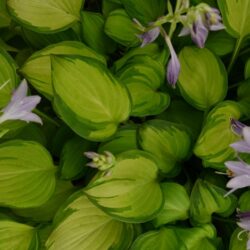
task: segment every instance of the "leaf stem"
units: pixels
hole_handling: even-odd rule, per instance
[[[242,37],[239,37],[237,40],[234,50],[233,54],[230,61],[227,71],[228,71],[228,75],[230,73],[234,64],[236,59],[237,59],[239,52],[241,48],[242,42],[243,41]]]
[[[53,124],[58,127],[60,127],[59,123],[58,123],[53,119],[44,113],[38,110],[39,109],[35,109],[32,111],[41,117],[45,120],[51,123],[52,124]]]

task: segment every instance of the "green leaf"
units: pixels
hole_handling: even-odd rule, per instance
[[[86,164],[89,160],[85,157],[84,157],[83,153],[90,150],[93,145],[89,142],[81,138],[81,137],[76,136],[71,139],[65,143],[61,153],[60,162],[60,178],[67,180],[75,179],[81,175],[83,175],[86,170]]]
[[[9,101],[11,97],[11,95],[18,83],[18,78],[16,74],[16,71],[17,67],[14,61],[7,52],[6,52],[2,49],[0,49],[0,109],[4,107]]]
[[[59,180],[56,183],[56,185],[55,192],[48,201],[41,206],[32,208],[18,209],[13,209],[14,213],[22,217],[38,222],[42,222],[51,221],[59,208],[65,201],[75,190],[75,189],[70,182]]]
[[[138,237],[133,244],[131,248],[131,250],[149,250],[147,249],[154,250],[175,250],[180,249],[181,244],[176,235],[174,230],[169,229],[165,228],[162,228],[158,231],[150,231],[143,234]]]
[[[164,206],[163,208],[153,221],[154,226],[157,227],[166,224],[170,222],[174,222],[177,220],[184,220],[188,219],[189,215],[188,213],[189,211],[190,201],[187,192],[184,187],[179,184],[175,183],[168,183],[166,182],[161,184],[165,200]]]
[[[13,18],[22,25],[27,28],[37,32],[44,33],[50,33],[66,29],[71,26],[76,22],[80,20],[80,11],[83,4],[83,0],[21,0],[7,0],[7,5],[10,13]]]
[[[181,70],[179,78],[179,87],[182,95],[185,100],[191,105],[200,110],[207,110],[219,102],[223,100],[227,92],[227,76],[225,68],[222,62],[211,52],[207,48],[201,49],[194,47],[186,47],[182,49],[179,55],[179,59],[181,64]]]
[[[247,191],[243,193],[240,197],[238,203],[238,207],[241,212],[245,211],[249,211],[250,209],[249,198],[250,200],[250,191]]]
[[[229,101],[225,101],[216,106],[215,108],[210,111],[204,123],[203,128],[197,141],[194,150],[194,154],[202,159],[204,167],[212,167],[220,170],[225,168],[224,161],[231,160],[235,157],[235,153],[233,149],[229,147],[230,144],[240,139],[238,136],[232,132],[231,128],[230,119],[233,118],[237,120],[242,116],[240,107],[237,102]]]
[[[105,20],[103,16],[101,14],[92,12],[84,11],[83,11],[81,15],[82,27],[82,33],[83,41],[90,47],[98,52],[102,54],[107,54],[112,53],[116,49],[116,45],[114,41],[104,33],[104,28]]]
[[[52,44],[53,44],[65,41],[79,41],[79,39],[75,32],[74,33],[73,29],[67,29],[67,30],[51,34],[38,33],[28,29],[24,28],[22,28],[22,37],[23,35],[25,41],[33,48],[37,49],[41,49]]]
[[[223,56],[233,52],[235,44],[235,39],[229,35],[229,34],[224,31],[221,31],[217,32],[212,32],[210,33],[207,41],[206,42],[206,48],[207,48],[217,55],[219,56]]]
[[[137,126],[130,125],[126,125],[126,126],[119,128],[117,132],[112,139],[106,142],[101,143],[98,149],[98,153],[102,153],[106,151],[112,152],[113,156],[129,150],[138,149],[137,140]]]
[[[156,115],[160,113],[168,107],[170,101],[170,97],[167,93],[155,92],[164,82],[165,78],[165,70],[163,64],[145,55],[136,55],[136,56],[129,58],[123,66],[116,73],[121,82],[126,85],[128,89],[131,96],[132,102],[132,108],[131,115],[141,117],[151,115]]]
[[[106,17],[110,14],[109,13],[116,9],[121,9],[122,7],[121,3],[119,1],[109,0],[103,0],[102,3],[102,12],[105,17]]]
[[[91,183],[84,191],[90,199],[93,202],[105,212],[116,219],[127,222],[139,223],[147,221],[155,217],[162,207],[164,200],[162,191],[158,182],[157,181],[157,166],[151,154],[137,150],[132,150],[123,153],[118,156],[115,166],[110,170],[108,174],[104,175]]]
[[[31,226],[19,223],[14,221],[1,219],[0,222],[0,249],[7,250],[20,250],[37,249],[38,245],[37,247],[37,241],[35,244],[36,246],[32,246],[33,242],[32,241],[37,237],[35,228],[31,227]]]
[[[0,28],[8,27],[10,25],[11,21],[11,19],[7,11],[6,6],[6,0],[1,0],[0,3]]]
[[[115,133],[120,122],[124,121],[128,118],[130,111],[130,100],[126,89],[115,79],[104,65],[97,61],[89,58],[73,56],[72,57],[66,56],[52,56],[52,71],[54,91],[54,106],[56,111],[70,128],[80,136],[89,140],[96,141],[102,141],[107,139]]]
[[[157,115],[157,119],[170,121],[171,122],[179,124],[183,124],[193,136],[193,138],[197,138],[200,132],[204,116],[203,112],[199,111],[186,103],[186,102],[181,99],[180,100],[176,99],[171,101],[169,108],[158,116]]]
[[[107,64],[104,58],[96,52],[88,47],[82,43],[74,41],[66,41],[56,44],[54,44],[40,51],[34,53],[26,62],[22,67],[20,71],[28,81],[32,84],[34,88],[41,93],[50,100],[52,99],[53,95],[52,81],[51,72],[51,55],[76,55],[83,56],[96,59],[104,64]]]
[[[45,148],[38,143],[18,140],[13,140],[0,144],[0,204],[4,206],[24,208],[39,206],[45,203],[53,194],[55,187],[55,169],[50,155]]]
[[[218,1],[218,4],[222,13],[223,19],[223,23],[224,23],[226,27],[228,32],[233,36],[242,39],[250,35],[250,28],[249,23],[250,13],[249,8],[250,10],[250,4],[249,0],[228,0],[226,1]]]
[[[118,9],[113,11],[112,11],[107,18],[105,24],[105,33],[111,38],[118,43],[126,47],[134,47],[140,44],[139,38],[135,35],[139,33],[135,26],[133,22],[127,14],[123,9]]]
[[[106,250],[112,249],[117,250],[127,250],[129,247],[133,238],[134,232],[132,224],[127,224],[114,220],[92,204],[80,191],[70,198],[62,208],[58,212],[54,221],[54,228],[46,243],[46,250],[80,250],[84,249],[99,250],[99,249]]]
[[[120,0],[123,5],[126,11],[131,18],[135,18],[142,22],[143,24],[147,25],[149,22],[156,21],[156,19],[160,17],[164,14],[166,7],[166,1],[164,0]]]
[[[236,197],[232,195],[225,197],[226,192],[225,190],[210,183],[201,179],[197,179],[192,190],[190,201],[190,219],[193,224],[203,224],[210,223],[212,214],[214,213],[218,214],[223,217],[227,217],[233,213],[237,205],[237,201]]]
[[[246,250],[247,243],[248,239],[248,233],[246,232],[242,233],[241,234],[242,230],[241,228],[237,228],[234,232],[231,237],[230,242],[229,250]],[[239,236],[240,233],[240,238]]]
[[[139,143],[142,149],[153,154],[156,158],[158,165],[159,169],[164,173],[170,175],[168,176],[176,175],[179,171],[178,163],[188,158],[190,153],[191,147],[191,139],[189,134],[184,127],[178,124],[173,123],[161,120],[150,120],[143,124],[139,131]]]

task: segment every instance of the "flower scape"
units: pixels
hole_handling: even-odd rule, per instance
[[[250,28],[250,0],[27,0],[0,0],[0,250],[250,250]]]

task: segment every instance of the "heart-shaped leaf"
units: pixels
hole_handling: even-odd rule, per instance
[[[70,57],[66,56],[61,57],[57,56],[52,56],[52,72],[54,91],[54,107],[57,112],[68,125],[73,130],[79,135],[87,139],[95,141],[102,141],[107,139],[115,133],[120,122],[124,121],[128,118],[130,111],[130,100],[126,88],[117,81],[111,74],[105,66],[96,60],[88,58],[75,56]]]
[[[25,63],[20,70],[20,71],[25,77],[34,87],[38,91],[46,97],[51,100],[53,96],[53,92],[51,72],[51,59],[50,55],[76,55],[93,58],[100,61],[104,64],[106,64],[104,57],[103,57],[93,50],[88,47],[82,43],[74,41],[65,41],[60,43],[51,45],[42,50],[34,53]]]
[[[55,169],[50,155],[44,147],[35,142],[17,140],[13,140],[0,144],[0,203],[2,206],[6,206],[22,208],[35,207],[44,204],[53,194],[55,187]]]
[[[80,20],[80,11],[83,4],[83,0],[20,0],[7,0],[7,5],[10,13],[13,18],[21,24],[29,29],[33,30],[37,32],[46,33],[56,32],[57,31],[66,29],[74,23]]]
[[[114,167],[105,175],[92,182],[84,191],[90,199],[95,204],[108,214],[117,219],[122,221],[138,223],[147,221],[153,218],[161,209],[164,201],[162,190],[157,180],[158,169],[153,157],[148,153],[137,150],[133,150],[122,153],[118,156]]]
[[[46,243],[46,250],[79,250],[86,249],[97,250],[101,249],[106,250],[110,249],[119,250],[127,250],[129,247],[134,236],[134,230],[132,225],[123,223],[115,220],[101,211],[101,210],[93,205],[82,192],[78,192],[69,198],[68,200],[58,212],[53,223],[54,228]]]
[[[179,57],[181,65],[181,70],[179,78],[179,85],[181,93],[185,100],[190,104],[196,108],[200,110],[206,110],[210,108],[214,105],[223,100],[227,92],[227,76],[225,68],[222,62],[211,52],[207,48],[201,49],[194,47],[186,47],[180,51]]]

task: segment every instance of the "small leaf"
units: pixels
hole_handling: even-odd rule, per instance
[[[62,150],[60,160],[60,176],[62,179],[69,180],[74,179],[82,175],[83,175],[86,170],[86,164],[89,160],[85,157],[84,157],[83,153],[87,151],[90,151],[93,146],[91,143],[81,138],[81,137],[76,136],[66,142]]]
[[[86,139],[94,141],[102,141],[107,139],[115,133],[120,122],[124,121],[128,118],[130,110],[130,100],[126,89],[115,79],[104,65],[97,61],[89,58],[73,56],[72,57],[66,56],[52,56],[52,72],[54,91],[54,106],[56,111],[74,132]]]
[[[168,174],[170,176],[175,175],[179,172],[179,168],[178,163],[188,158],[190,153],[191,147],[191,139],[189,134],[184,127],[178,124],[173,123],[161,120],[150,120],[143,124],[139,131],[139,143],[142,149],[153,154],[156,158],[159,168],[164,174]]]
[[[205,167],[212,167],[220,170],[225,168],[224,161],[231,160],[235,157],[235,153],[233,149],[229,147],[230,144],[240,139],[238,136],[232,132],[230,121],[231,117],[237,120],[241,117],[241,107],[236,102],[230,101],[225,101],[216,106],[215,108],[210,111],[205,121],[204,120],[204,125],[199,137],[196,143],[194,150],[195,155],[201,158]]]
[[[236,203],[237,201],[236,197],[232,195],[225,197],[226,192],[225,190],[210,183],[201,179],[197,179],[191,193],[190,202],[191,206],[190,207],[190,218],[193,224],[201,224],[210,223],[212,214],[214,213],[218,214],[223,217],[227,217],[232,214],[236,207]]]
[[[156,21],[156,19],[160,17],[164,14],[166,7],[166,1],[164,0],[121,0],[122,5],[123,4],[126,11],[131,18],[135,18],[142,22],[142,23],[146,25],[150,22]]]
[[[230,242],[229,250],[246,250],[247,243],[248,239],[248,233],[246,232],[242,233],[241,234],[242,230],[241,228],[236,228],[234,232],[231,237]],[[242,237],[239,237],[239,233],[240,235]]]
[[[97,250],[101,249],[106,250],[110,249],[119,250],[128,250],[134,235],[134,230],[132,224],[127,224],[114,220],[92,204],[80,191],[71,196],[68,200],[58,212],[53,223],[54,228],[46,243],[46,250],[79,250],[86,249]]]
[[[24,208],[39,206],[45,203],[53,194],[55,187],[55,169],[50,155],[45,148],[38,143],[18,140],[13,140],[0,144],[0,204],[4,206]]]
[[[140,44],[140,40],[139,39],[136,35],[138,32],[133,22],[127,14],[123,9],[118,9],[113,11],[112,11],[107,18],[105,24],[105,33],[111,38],[118,43],[126,47],[134,47]]]
[[[177,220],[185,220],[189,217],[188,213],[189,211],[190,201],[187,192],[184,187],[176,183],[169,183],[165,182],[161,184],[165,200],[164,206],[163,208],[153,221],[154,226],[157,227],[166,224],[170,222],[174,222]]]
[[[95,204],[112,217],[119,220],[127,222],[139,223],[147,221],[153,218],[161,209],[164,201],[162,191],[158,182],[157,181],[157,166],[151,154],[137,150],[132,150],[123,153],[118,156],[115,166],[111,169],[109,173],[92,182],[84,191],[90,199]]]
[[[42,33],[49,33],[67,29],[70,25],[71,26],[80,19],[80,11],[83,4],[83,0],[27,0],[7,0],[7,5],[10,13],[12,17],[22,25],[34,31]]]
[[[227,76],[225,68],[222,62],[211,52],[207,48],[201,49],[194,47],[186,47],[180,51],[179,57],[181,65],[181,70],[179,78],[179,85],[180,91],[184,99],[191,105],[200,110],[206,110],[210,108],[219,102],[223,100],[226,94],[227,90]]]
[[[81,15],[82,25],[82,33],[83,41],[90,47],[98,52],[102,54],[107,54],[112,53],[116,49],[116,45],[112,39],[107,36],[104,32],[104,28],[105,20],[103,16],[101,14],[92,12],[84,11],[83,11]]]

